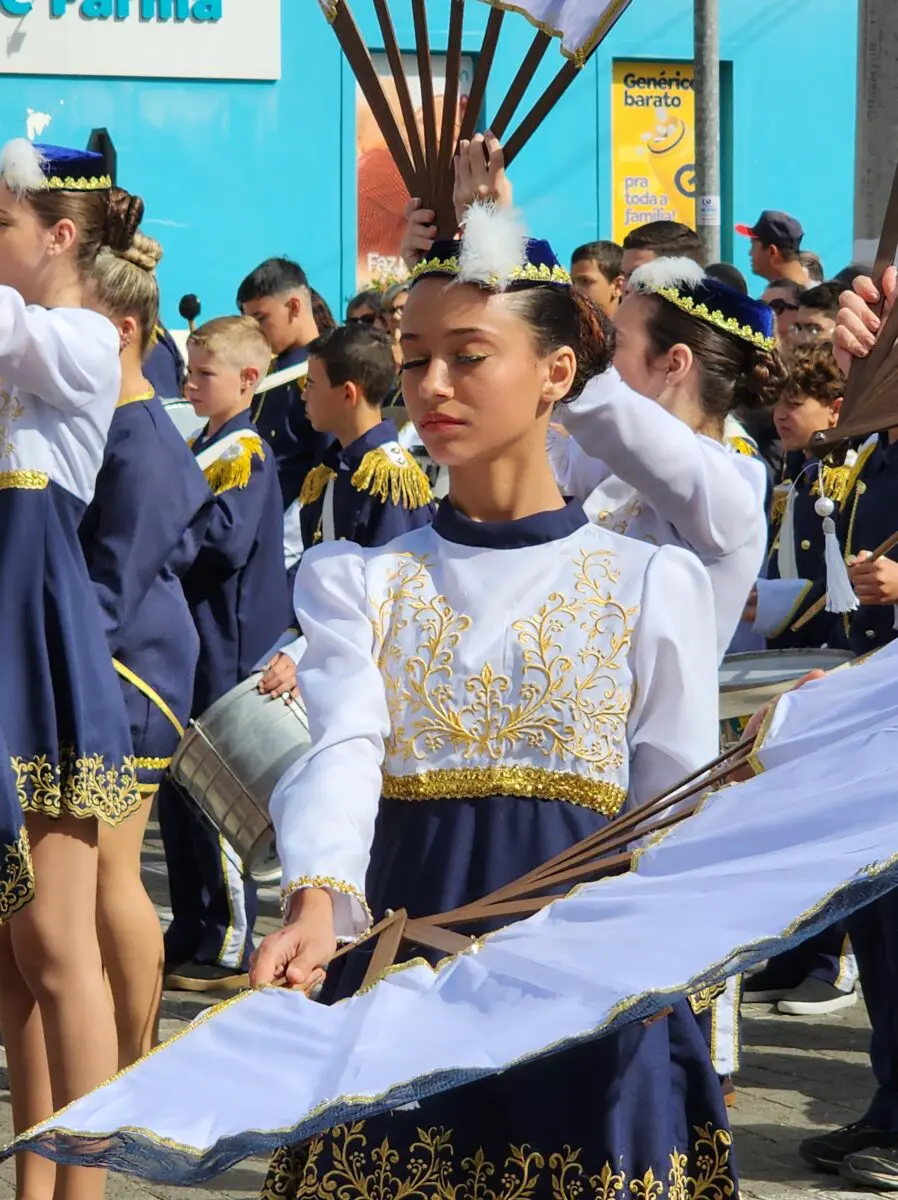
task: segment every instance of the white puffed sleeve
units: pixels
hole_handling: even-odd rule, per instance
[[[19,293],[11,288],[0,285],[0,377],[57,409],[79,409],[96,400],[98,394],[111,390],[117,395],[120,376],[119,342],[115,328],[106,317],[85,309],[62,308],[49,309],[26,305]]]
[[[603,462],[586,454],[574,437],[549,428],[547,445],[550,462],[557,484],[563,495],[585,501],[591,494],[609,476],[609,470]]]
[[[727,554],[749,542],[765,522],[766,471],[760,462],[694,433],[687,425],[650,400],[627,387],[613,367],[588,383],[581,396],[565,407],[562,419],[586,454],[601,458],[610,471],[638,491],[642,499],[674,526],[681,540],[703,559],[714,558]]]
[[[694,555],[678,547],[659,548],[649,563],[631,657],[635,675],[635,701],[627,724],[630,755],[629,808],[652,799],[716,757],[719,752],[718,695],[718,659],[711,585],[707,572]]]
[[[316,548],[305,555],[299,567],[296,591],[297,612],[307,643],[297,678],[309,725],[312,747],[280,780],[269,803],[283,872],[283,900],[305,886],[329,889],[334,903],[336,936],[347,940],[364,932],[372,920],[364,896],[366,872],[381,792],[384,743],[390,724],[383,682],[374,658],[374,634],[367,610],[364,552],[347,542]]]

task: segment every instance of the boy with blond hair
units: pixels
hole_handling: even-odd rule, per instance
[[[198,716],[251,673],[256,662],[289,622],[291,612],[284,560],[282,504],[273,454],[253,428],[249,406],[271,358],[268,344],[255,319],[241,316],[212,319],[188,338],[187,398],[206,424],[189,442],[217,501],[198,558],[182,580],[201,646],[191,715]],[[195,805],[168,779],[159,792],[160,822],[169,874],[173,920],[166,934],[166,987],[200,992],[234,990],[246,985],[256,896],[232,850],[205,822]]]

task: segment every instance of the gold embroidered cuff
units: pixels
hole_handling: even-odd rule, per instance
[[[498,766],[477,768],[448,768],[401,776],[383,773],[383,797],[407,801],[419,801],[437,799],[471,799],[502,795],[563,801],[587,808],[610,818],[619,813],[626,799],[626,789],[612,782],[573,773],[521,766],[505,767]]]
[[[373,917],[363,893],[347,882],[328,876],[303,876],[291,881],[280,889],[280,899],[282,910],[285,917],[290,899],[295,892],[305,889],[325,889],[348,897],[355,900],[360,906],[364,914],[367,928],[373,924]]]

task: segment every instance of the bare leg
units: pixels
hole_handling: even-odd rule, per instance
[[[35,899],[11,920],[10,929],[15,957],[21,974],[38,1005],[42,1020],[54,1109],[59,1108],[97,1087],[117,1071],[117,1041],[113,1014],[104,977],[96,926],[98,843],[97,821],[64,815],[54,820],[28,813],[27,820],[35,871]],[[58,1167],[53,1200],[102,1200],[106,1173],[93,1168]]]
[[[44,1118],[53,1108],[50,1079],[40,1015],[36,1002],[20,973],[14,957],[10,927],[5,924],[0,930],[0,1029],[3,1033],[10,1083],[14,1131],[18,1135]],[[52,1200],[56,1170],[54,1163],[35,1154],[18,1154],[16,1158],[16,1200]]]
[[[141,809],[116,828],[101,826],[99,836],[98,930],[103,960],[112,994],[118,1035],[119,1069],[129,1065],[148,1052],[155,1042],[162,988],[164,954],[162,930],[152,902],[143,885],[140,872],[140,855],[152,802],[150,795]]]

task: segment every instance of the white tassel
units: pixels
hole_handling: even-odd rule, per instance
[[[690,258],[680,256],[657,258],[637,268],[630,277],[628,286],[631,290],[642,293],[654,294],[663,289],[677,288],[684,286],[690,289],[694,289],[701,285],[705,277],[702,267]]]
[[[502,288],[507,284],[512,272],[524,263],[527,245],[527,232],[518,212],[511,208],[497,205],[491,201],[477,201],[469,207],[462,222],[463,232],[460,257],[460,269],[456,279],[460,282],[474,282]]]
[[[859,607],[859,601],[853,590],[836,530],[836,526],[831,514],[834,508],[833,502],[823,496],[815,506],[817,513],[823,517],[823,527],[825,543],[826,593],[826,611],[838,614],[853,612]]]
[[[8,142],[0,152],[0,178],[15,195],[20,198],[27,192],[43,190],[46,186],[46,180],[42,167],[44,159],[33,143],[24,138],[17,138]]]

